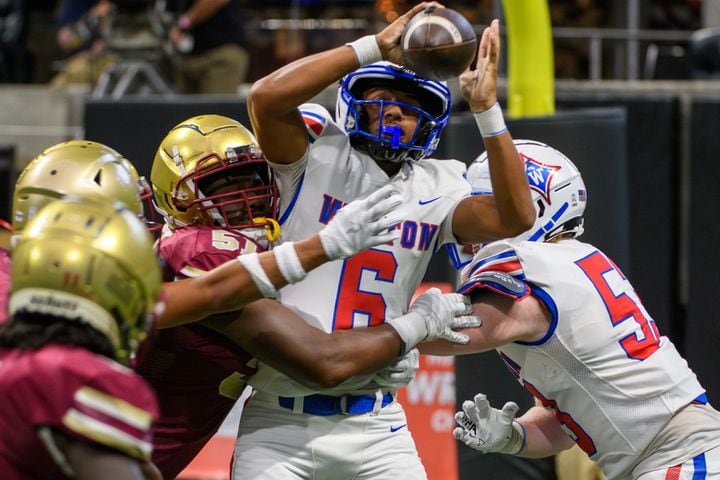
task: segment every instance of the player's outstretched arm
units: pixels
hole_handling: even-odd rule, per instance
[[[437,291],[429,290],[415,302],[408,313],[376,327],[339,330],[328,334],[308,324],[294,312],[273,301],[263,300],[247,305],[239,319],[215,319],[208,325],[233,340],[258,359],[313,389],[331,388],[356,375],[376,372],[396,360],[398,356],[412,350],[417,343],[425,339],[447,338],[453,341],[466,341],[465,337],[450,329],[454,328],[479,325],[479,318],[467,316],[468,303],[461,294],[441,294]]]
[[[531,227],[535,219],[535,211],[532,203],[524,165],[519,156],[506,127],[502,111],[497,101],[497,80],[500,51],[499,21],[495,20],[484,30],[480,43],[476,68],[467,70],[459,77],[461,92],[468,102],[481,132],[488,155],[494,196],[494,200],[478,196],[464,199],[457,207],[453,219],[453,231],[459,242],[464,244],[485,242],[516,236]]]
[[[539,340],[546,334],[551,322],[550,315],[537,298],[531,295],[518,301],[491,291],[487,290],[480,292],[474,292],[473,297],[472,314],[483,319],[482,327],[460,330],[470,339],[465,343],[453,343],[443,340],[439,340],[421,343],[418,347],[422,354],[440,356],[470,354],[487,351],[515,341],[521,341],[530,342]]]
[[[248,97],[248,110],[254,133],[266,158],[273,163],[290,164],[300,159],[304,154],[308,146],[307,132],[298,111],[300,105],[307,102],[344,76],[362,65],[386,59],[398,63],[400,58],[399,39],[404,26],[410,18],[428,6],[438,4],[434,2],[424,2],[415,6],[407,13],[396,20],[377,35],[377,40],[372,36],[364,37],[363,43],[354,42],[349,46],[345,45],[299,59],[286,65],[255,82]]]
[[[392,186],[386,186],[365,198],[352,202],[341,209],[323,230],[305,240],[285,243],[268,252],[242,255],[235,261],[230,261],[196,278],[164,284],[165,309],[157,320],[157,328],[166,328],[203,319],[213,314],[238,310],[248,303],[263,297],[276,298],[278,288],[302,280],[309,271],[329,261],[351,256],[368,248],[395,240],[400,233],[396,228],[389,232],[388,228],[401,220],[403,214],[395,210],[402,202],[401,197]]]
[[[536,406],[530,409],[520,418],[514,418],[519,408],[515,402],[508,402],[500,409],[492,408],[485,394],[479,393],[473,399],[463,402],[462,411],[456,412],[455,419],[459,426],[453,432],[453,436],[470,447],[484,453],[502,453],[531,458],[538,458],[550,456],[574,446],[574,442],[564,430],[552,411],[540,406]]]

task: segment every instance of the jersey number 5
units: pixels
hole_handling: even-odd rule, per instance
[[[353,328],[355,316],[366,316],[369,327],[384,323],[386,311],[386,303],[381,293],[363,290],[363,278],[365,273],[369,276],[374,276],[374,281],[385,282],[393,282],[397,268],[397,262],[392,252],[388,251],[369,249],[345,260],[338,290],[333,323],[333,330]]]
[[[621,339],[619,343],[626,352],[629,358],[640,360],[645,360],[659,348],[659,333],[655,322],[644,314],[642,308],[625,292],[616,295],[611,288],[605,275],[613,271],[625,281],[624,274],[604,256],[599,251],[594,252],[576,263],[594,285],[606,306],[613,326],[617,326],[626,321],[631,319],[635,321],[637,325],[636,331]]]

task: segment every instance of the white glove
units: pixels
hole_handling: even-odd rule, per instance
[[[482,323],[479,317],[466,315],[472,312],[469,298],[463,295],[454,293],[448,294],[442,294],[438,288],[430,288],[412,304],[408,313],[400,317],[390,319],[386,322],[394,327],[405,344],[405,351],[412,349],[419,343],[427,340],[444,339],[454,343],[467,343],[470,339],[466,334],[453,331],[453,328],[479,327]]]
[[[406,386],[414,377],[419,367],[419,352],[415,347],[402,357],[400,357],[393,363],[376,373],[372,380],[381,387],[400,388]]]
[[[453,432],[454,438],[461,441],[470,447],[485,453],[495,452],[516,455],[524,448],[525,438],[524,429],[520,423],[514,420],[516,414],[519,408],[515,402],[508,402],[499,410],[491,407],[485,394],[479,393],[474,397],[474,401],[467,400],[462,404],[463,411],[455,413],[455,420],[462,427],[456,427]]]
[[[321,242],[327,257],[331,260],[349,257],[371,247],[387,243],[399,238],[400,229],[387,230],[404,219],[402,212],[395,210],[402,202],[402,197],[393,185],[386,185],[364,199],[354,201],[342,207],[328,224],[319,233]]]

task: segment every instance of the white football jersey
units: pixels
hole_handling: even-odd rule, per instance
[[[365,197],[388,183],[396,184],[404,199],[401,209],[404,214],[399,240],[363,252],[351,258],[328,263],[310,272],[304,280],[281,290],[281,303],[295,309],[310,323],[327,332],[335,330],[376,325],[407,312],[409,302],[423,277],[431,257],[442,244],[454,241],[449,215],[459,200],[469,194],[469,186],[464,178],[466,166],[460,161],[427,159],[404,163],[400,172],[390,180],[372,158],[351,148],[349,138],[335,123],[327,110],[317,105],[303,105],[301,109],[310,137],[310,147],[304,158],[291,166],[273,165],[281,197],[280,221],[283,241],[301,240],[321,230],[344,204]],[[263,365],[251,381],[254,388],[284,395],[303,395],[310,391],[286,378],[278,380],[280,374]],[[368,382],[369,376],[342,387],[341,391],[353,390]]]
[[[565,240],[557,243],[523,242],[519,246],[499,241],[481,250],[482,259],[473,261],[472,271],[503,271],[525,281],[534,295],[543,301],[552,315],[551,327],[543,339],[533,343],[516,342],[497,349],[515,378],[545,406],[552,409],[568,434],[602,467],[608,478],[627,478],[630,470],[641,458],[645,449],[678,410],[705,394],[693,372],[668,338],[661,336],[631,285],[614,263],[592,245],[573,240]]]

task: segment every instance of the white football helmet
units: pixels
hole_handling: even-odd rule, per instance
[[[569,234],[573,237],[579,237],[583,232],[583,217],[587,200],[586,188],[580,173],[576,166],[563,154],[554,148],[540,142],[529,140],[513,140],[518,152],[525,165],[533,202],[536,208],[537,214],[535,222],[531,228],[522,234],[509,240],[514,243],[524,241],[548,241],[562,234]],[[492,194],[492,188],[486,151],[468,167],[467,178],[473,195]]]
[[[409,160],[418,160],[430,155],[437,147],[441,132],[448,123],[451,110],[451,93],[445,83],[426,79],[403,67],[386,61],[382,61],[361,67],[347,75],[340,81],[336,107],[336,119],[338,124],[347,133],[354,148],[366,153],[376,160],[398,162]],[[405,109],[414,111],[418,116],[418,123],[410,141],[406,143],[401,140],[402,132],[397,125],[385,125],[382,120],[378,132],[368,131],[366,107],[378,107],[381,119],[386,105],[397,105]],[[365,100],[362,95],[369,89],[374,87],[391,88],[412,94],[418,99],[421,109],[404,102],[385,100]]]

